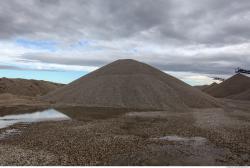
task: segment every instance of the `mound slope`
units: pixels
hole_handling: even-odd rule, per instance
[[[0,78],[0,94],[7,93],[14,94],[12,95],[27,96],[33,96],[44,95],[51,91],[52,91],[62,86],[61,84],[58,84],[45,81],[32,80],[20,79],[16,79]]]
[[[207,93],[215,97],[222,98],[228,97],[229,98],[234,95],[237,95],[243,93],[248,90],[250,89],[250,78],[246,76],[241,74],[237,74],[218,85],[213,87],[212,88],[208,90],[203,90]]]
[[[185,110],[189,107],[195,107],[199,108],[214,107],[218,105],[215,99],[208,95],[163,72],[146,64],[133,60],[118,60],[99,69],[61,88],[42,97],[42,99],[58,103],[71,104],[77,104],[83,106],[108,107],[116,107],[142,109],[168,109]]]

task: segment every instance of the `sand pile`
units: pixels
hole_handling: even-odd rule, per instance
[[[227,80],[216,86],[212,87],[212,88],[207,90],[205,89],[204,91],[209,94],[215,97],[222,98],[233,98],[233,97],[237,99],[241,97],[245,97],[246,96],[248,92],[247,92],[250,88],[250,78],[246,76],[241,74],[237,74]]]
[[[210,96],[192,87],[177,79],[146,64],[133,60],[118,60],[99,69],[57,90],[46,95],[41,99],[53,102],[67,104],[75,104],[83,106],[108,107],[115,107],[143,109],[168,109],[185,110],[189,107],[200,108],[213,107],[217,106],[216,100]]]
[[[45,81],[31,80],[20,79],[16,79],[0,78],[0,94],[7,93],[24,96],[33,96],[44,95],[51,91],[52,91],[62,86],[62,85]]]

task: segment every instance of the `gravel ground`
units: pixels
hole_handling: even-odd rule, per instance
[[[250,165],[250,113],[247,103],[242,103],[229,101],[225,101],[225,108],[202,109],[194,109],[191,111],[176,113],[165,111],[137,112],[123,110],[119,110],[118,115],[114,115],[115,109],[104,116],[105,110],[99,110],[93,114],[89,109],[83,109],[81,114],[75,115],[73,111],[82,111],[74,108],[63,110],[65,114],[71,114],[72,120],[68,121],[35,123],[26,127],[18,125],[12,126],[13,129],[19,129],[21,133],[6,139],[0,140],[0,165]]]

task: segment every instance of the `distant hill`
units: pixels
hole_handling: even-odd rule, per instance
[[[203,90],[205,92],[215,97],[220,98],[229,98],[242,100],[240,99],[246,99],[250,100],[250,99],[246,98],[248,97],[247,94],[249,94],[250,86],[250,78],[246,76],[241,74],[237,74],[218,85],[214,86],[211,88],[207,88]]]
[[[46,94],[64,85],[60,84],[45,81],[35,80],[18,79],[0,78],[0,94],[7,93],[14,95],[25,96],[32,96],[32,97]]]
[[[185,111],[190,107],[198,108],[217,107],[217,102],[214,98],[171,76],[149,65],[133,60],[126,59],[128,60],[119,60],[105,66],[61,88],[42,97],[43,100],[59,103],[68,104],[75,104],[83,106],[106,107],[115,107],[139,109],[143,109],[172,110]]]

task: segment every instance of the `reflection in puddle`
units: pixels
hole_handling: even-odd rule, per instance
[[[10,129],[6,130],[0,134],[0,140],[2,140],[14,135],[20,134],[22,132],[20,130],[16,129]]]
[[[22,123],[31,123],[45,121],[56,121],[65,120],[69,120],[70,118],[64,114],[61,113],[53,109],[47,109],[49,110],[40,111],[32,113],[23,114],[13,115],[8,115],[1,117],[0,118],[0,129],[8,127],[15,124]]]

